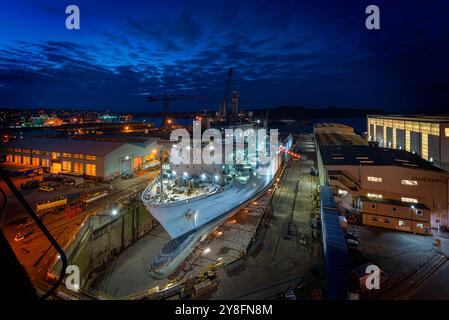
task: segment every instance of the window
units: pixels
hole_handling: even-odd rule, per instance
[[[373,217],[372,220],[373,221],[378,221],[377,217]]]
[[[9,154],[8,154],[6,158],[6,162],[12,163],[13,161],[13,155]]]
[[[398,222],[398,226],[404,226],[405,224],[403,220],[399,220]]]
[[[85,173],[83,171],[83,163],[73,163],[73,172],[76,173],[81,174]]]
[[[72,154],[70,153],[63,153],[63,157],[66,158],[71,158],[72,156]]]
[[[389,222],[390,224],[390,220],[388,219],[384,219],[384,222],[388,224]]]
[[[71,162],[67,161],[62,161],[62,167],[63,171],[71,171]]]
[[[414,180],[401,180],[401,184],[403,185],[412,186],[417,186],[418,184],[418,182]]]
[[[21,163],[21,156],[19,155],[15,155],[14,158],[14,163],[19,164]]]
[[[418,223],[415,225],[419,228],[423,229],[424,227],[423,223]]]
[[[86,155],[86,159],[89,160],[94,160],[92,161],[96,160],[96,156],[94,155]]]
[[[449,128],[445,128],[445,136],[448,137],[449,137]]]
[[[86,164],[86,175],[92,176],[96,176],[96,165],[94,164]]]
[[[382,182],[382,178],[381,177],[377,177],[369,176],[367,178],[368,181],[375,182]]]
[[[85,157],[81,154],[75,154],[72,156],[76,159],[82,159]]]
[[[39,166],[40,162],[39,160],[41,159],[33,157],[32,160],[32,165],[35,166]]]
[[[60,157],[60,153],[58,152],[52,152],[52,158],[55,159],[59,157]]]
[[[372,203],[371,208],[375,209],[377,207],[375,206],[377,205],[373,204]]]
[[[19,153],[21,152],[21,149],[20,148],[16,148],[15,147],[14,152]]]
[[[411,203],[418,203],[418,200],[415,198],[401,197],[401,201]]]
[[[30,164],[30,157],[28,156],[23,156],[22,161],[23,164],[28,165]]]
[[[382,199],[383,196],[380,194],[371,193],[367,193],[367,197],[370,198]]]
[[[397,208],[395,207],[393,207],[392,210],[393,212],[397,212]]]
[[[24,153],[28,153],[29,154],[31,152],[30,149],[22,149],[23,154]]]
[[[422,211],[421,210],[417,210],[416,213],[417,216],[422,216]]]

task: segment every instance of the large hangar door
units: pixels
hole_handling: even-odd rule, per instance
[[[125,174],[123,173],[131,172],[131,160],[129,159],[121,159],[120,164],[120,174]]]

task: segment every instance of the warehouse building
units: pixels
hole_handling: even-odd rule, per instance
[[[345,134],[337,129],[335,133],[315,133],[318,158],[318,167],[321,184],[331,186],[340,209],[347,212],[351,212],[361,217],[363,224],[392,229],[422,234],[431,234],[431,229],[448,224],[448,173],[440,168],[412,153],[402,150],[394,150],[380,147],[376,144],[367,144],[362,142],[363,138],[355,134]]]
[[[132,172],[142,167],[147,163],[154,161],[155,154],[152,151],[157,148],[157,140],[152,138],[140,143],[117,142],[84,140],[37,138],[23,138],[5,144],[6,162],[18,165],[29,165],[46,168],[48,172],[55,173],[63,172],[83,175],[94,178],[103,179],[111,178],[128,172]]]
[[[369,141],[376,141],[381,147],[405,150],[416,154],[424,159],[449,172],[449,117],[421,116],[381,116],[373,115],[367,117],[368,127],[368,137]]]

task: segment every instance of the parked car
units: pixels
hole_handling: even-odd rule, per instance
[[[38,188],[40,189],[38,190],[50,192],[54,190],[55,189],[49,186],[42,186]]]
[[[21,232],[20,232],[16,234],[14,238],[14,241],[17,242],[22,241],[25,237],[23,233]]]
[[[348,241],[348,239],[356,241],[358,243],[359,243],[359,239],[357,235],[356,234],[351,232],[347,232],[345,235],[345,239],[347,239]]]
[[[359,241],[354,240],[350,239],[346,239],[346,241],[348,248],[349,251],[361,252],[361,246],[359,242]]]

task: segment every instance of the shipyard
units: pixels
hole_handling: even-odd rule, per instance
[[[446,2],[423,6],[413,0],[406,6],[384,3],[375,5],[325,3],[301,1],[139,1],[104,5],[83,0],[66,13],[59,4],[44,0],[42,5],[22,6],[10,3],[0,13],[8,23],[8,34],[0,34],[0,266],[13,285],[5,284],[5,296],[20,302],[47,300],[69,304],[84,301],[97,305],[116,302],[142,306],[155,318],[158,310],[170,318],[254,315],[292,317],[309,305],[315,312],[343,307],[348,316],[357,314],[355,301],[367,301],[374,306],[383,300],[449,300],[449,228],[449,127],[447,78],[449,63],[442,53],[447,52]],[[410,304],[406,310],[434,310]],[[404,41],[412,32],[417,41]]]

